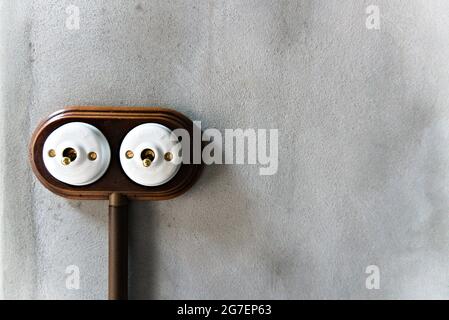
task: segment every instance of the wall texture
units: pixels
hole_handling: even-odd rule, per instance
[[[280,129],[279,168],[277,175],[261,177],[255,165],[209,166],[200,181],[189,193],[168,202],[132,204],[130,222],[130,298],[281,298],[294,299],[327,298],[449,298],[449,39],[449,4],[446,0],[383,1],[336,0],[298,1],[186,1],[180,0],[114,1],[14,1],[0,0],[0,165],[0,240],[1,296],[12,299],[106,299],[107,261],[107,203],[70,201],[53,195],[35,181],[27,161],[27,143],[39,120],[65,105],[168,105],[203,123],[203,127],[226,128],[276,128]],[[380,6],[381,30],[367,30],[365,8],[372,3]],[[66,266],[78,265],[81,273],[81,289],[66,290]],[[366,266],[377,265],[381,273],[380,290],[366,290]],[[66,24],[68,5],[80,7],[80,30],[68,30]]]

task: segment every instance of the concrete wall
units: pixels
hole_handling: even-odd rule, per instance
[[[1,115],[0,178],[0,281],[2,297],[12,299],[106,299],[107,277],[107,202],[70,201],[53,195],[35,180],[27,161],[27,146],[31,133],[42,118],[65,105],[168,105],[203,123],[204,128],[279,128],[280,136],[278,174],[260,177],[258,165],[208,166],[198,184],[188,193],[172,201],[132,204],[130,222],[130,298],[292,298],[449,298],[449,40],[449,3],[444,0],[385,1],[334,0],[310,1],[192,1],[175,0],[147,1],[55,1],[0,1],[0,109]],[[381,30],[368,30],[365,25],[367,5],[378,4],[381,14]],[[66,269],[70,265],[80,266],[81,289],[66,290]],[[380,270],[380,290],[365,289],[366,266],[377,265]],[[68,30],[66,7],[73,4],[80,8],[80,30]]]

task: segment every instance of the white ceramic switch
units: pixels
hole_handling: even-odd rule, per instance
[[[95,127],[89,124],[80,122],[72,122],[61,126],[52,132],[45,141],[43,149],[43,153],[44,165],[52,176],[58,180],[71,185],[78,186],[82,186],[90,184],[101,178],[106,171],[109,165],[111,157],[111,152],[108,142],[103,134]]]
[[[168,128],[158,123],[146,123],[133,128],[125,137],[120,148],[120,159],[121,165],[125,173],[130,179],[139,184],[145,186],[158,186],[167,182],[173,178],[179,170],[182,161],[181,148],[181,144],[178,140],[176,135]]]

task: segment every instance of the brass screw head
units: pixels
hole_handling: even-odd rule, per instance
[[[70,158],[68,157],[63,157],[62,162],[63,165],[69,165],[71,162]]]
[[[167,161],[171,161],[173,158],[173,154],[170,152],[168,152],[164,154],[164,159]]]
[[[149,159],[147,158],[143,160],[143,166],[145,167],[149,167],[151,164],[153,162]]]
[[[97,154],[94,152],[89,152],[88,155],[88,159],[92,161],[96,160],[97,158]]]
[[[56,155],[56,151],[54,149],[50,149],[48,152],[48,156],[51,157],[55,157]]]
[[[130,150],[126,151],[125,155],[127,159],[130,159],[134,157],[134,153]]]

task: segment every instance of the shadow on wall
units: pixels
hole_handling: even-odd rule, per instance
[[[207,284],[214,286],[209,276],[198,272],[197,268],[215,268],[207,264],[210,257],[217,254],[216,245],[226,250],[223,254],[230,257],[246,245],[250,220],[246,212],[242,212],[242,199],[245,195],[240,194],[238,200],[234,201],[234,206],[229,206],[229,199],[223,189],[228,189],[223,184],[230,186],[240,183],[233,178],[229,179],[230,167],[214,165],[205,167],[203,174],[193,188],[183,195],[177,198],[162,202],[133,202],[130,207],[129,224],[129,299],[162,299],[172,297],[186,296],[189,291],[194,295],[203,294],[193,288],[188,288],[192,279],[208,278],[208,283],[200,283],[206,293],[208,291]],[[201,206],[194,206],[199,202],[209,202],[214,201],[209,210],[200,210]],[[186,279],[185,275],[192,269],[196,270],[190,279]],[[222,278],[217,274],[217,281]]]

